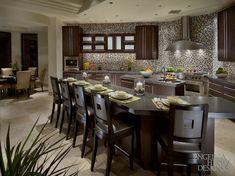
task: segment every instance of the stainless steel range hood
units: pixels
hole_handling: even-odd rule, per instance
[[[184,50],[193,50],[204,49],[204,48],[203,44],[196,42],[191,41],[190,36],[190,18],[189,16],[185,16],[181,18],[182,26],[182,34],[183,32],[182,40],[176,41],[171,44],[167,47],[165,51],[169,51]]]

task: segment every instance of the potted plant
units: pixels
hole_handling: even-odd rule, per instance
[[[28,135],[25,140],[20,141],[17,145],[11,146],[10,135],[10,125],[9,125],[4,148],[3,149],[0,140],[0,174],[3,176],[55,176],[62,175],[73,176],[77,175],[78,171],[71,174],[67,174],[68,170],[73,166],[67,166],[62,168],[58,168],[64,158],[68,153],[71,149],[71,146],[67,147],[60,144],[63,139],[58,140],[55,142],[49,143],[48,140],[52,138],[55,134],[49,134],[42,137],[42,133],[47,123],[43,127],[38,134],[34,139],[30,145],[28,140],[30,139],[35,128],[38,120],[37,120]],[[5,153],[6,158],[3,157]],[[25,146],[29,145],[28,147]]]
[[[125,60],[126,65],[127,64],[128,71],[131,71],[132,65],[133,64],[135,60],[134,59],[130,57],[126,57]]]

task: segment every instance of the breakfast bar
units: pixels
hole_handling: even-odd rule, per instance
[[[159,95],[154,95],[147,93],[143,96],[140,96],[138,100],[128,103],[120,100],[118,101],[111,101],[112,109],[120,108],[134,115],[132,119],[135,125],[136,131],[136,138],[135,153],[136,161],[145,169],[151,169],[155,168],[157,161],[157,151],[156,138],[155,133],[157,128],[161,126],[161,128],[167,128],[167,124],[162,123],[163,120],[168,118],[168,111],[156,108],[155,104],[151,101],[154,97],[163,98],[167,98],[167,96]],[[216,118],[235,119],[235,103],[220,97],[190,96],[179,96],[178,98],[187,102],[190,104],[209,104],[209,112],[208,117],[206,141],[207,141],[206,149],[206,153],[210,154],[214,154],[214,121]],[[119,91],[124,91],[132,95],[134,94],[134,90],[125,87],[109,85],[105,85],[108,90]],[[90,83],[94,84],[101,83],[93,80],[89,80]],[[89,90],[86,95],[90,96]],[[128,146],[130,144],[126,143],[124,144]]]

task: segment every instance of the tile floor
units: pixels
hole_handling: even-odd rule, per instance
[[[37,130],[47,121],[51,113],[52,97],[48,95],[48,92],[37,92],[29,98],[22,96],[18,99],[10,98],[0,100],[0,139],[4,142],[7,129],[9,122],[11,125],[11,139],[13,144],[24,138],[38,117],[39,121],[37,126]],[[235,172],[235,123],[228,120],[216,120],[215,135],[215,154],[218,160],[215,160],[215,167],[213,167],[214,171],[211,175],[218,176],[233,176]],[[79,169],[79,175],[86,176],[87,175],[99,176],[104,175],[106,165],[106,159],[105,148],[101,146],[98,150],[97,160],[95,166],[94,172],[90,172],[91,153],[89,148],[86,148],[87,154],[84,159],[80,157],[80,149],[82,141],[82,134],[81,132],[77,138],[76,148],[72,149],[68,155],[64,160],[64,164],[78,164],[72,169],[76,170]],[[116,176],[151,176],[156,174],[155,172],[142,170],[136,163],[133,171],[128,168],[128,163],[126,159],[117,153],[117,156],[115,156],[112,164],[111,175]],[[57,133],[56,138],[60,138],[66,136],[63,134],[59,134],[57,129],[54,128],[54,124],[48,124],[45,130],[45,133]],[[72,144],[72,139],[64,142],[64,143]],[[167,175],[166,172],[160,175]],[[34,136],[38,131],[34,131]],[[186,175],[180,173],[176,175]]]

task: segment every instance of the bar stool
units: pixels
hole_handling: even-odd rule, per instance
[[[157,134],[157,140],[162,148],[165,152],[167,156],[168,170],[168,175],[173,176],[173,168],[174,164],[183,164],[187,166],[187,175],[191,175],[191,165],[204,165],[205,163],[199,156],[205,153],[205,148],[206,142],[205,140],[207,124],[208,112],[208,104],[202,104],[200,105],[170,105],[169,127],[168,132],[158,131]],[[160,161],[158,161],[158,175],[160,175],[161,165]]]
[[[61,87],[62,100],[63,100],[62,118],[60,126],[60,134],[62,131],[64,121],[65,111],[69,120],[68,127],[66,135],[66,140],[68,140],[70,132],[70,130],[73,118],[75,114],[75,105],[73,101],[72,102],[71,92],[69,86],[69,82],[67,81],[62,81],[61,79],[60,83]]]
[[[75,85],[73,87],[74,93],[76,110],[75,119],[76,123],[75,130],[74,134],[73,147],[75,147],[76,140],[79,123],[79,122],[83,123],[84,128],[83,137],[82,149],[81,154],[81,158],[83,158],[84,157],[85,149],[86,144],[89,130],[90,125],[93,124],[94,126],[94,123],[92,123],[94,120],[94,113],[93,109],[89,106],[88,105],[87,100],[85,97],[84,91],[84,87],[83,86]]]
[[[106,176],[109,176],[111,167],[112,157],[116,148],[128,157],[129,157],[129,160],[130,168],[133,169],[133,163],[134,141],[134,127],[132,124],[126,123],[120,120],[121,116],[124,117],[130,115],[127,113],[120,113],[116,118],[112,117],[111,116],[110,111],[110,107],[109,96],[107,95],[103,95],[97,94],[94,92],[92,92],[93,107],[94,111],[95,121],[95,133],[94,138],[93,151],[91,165],[91,171],[93,171],[94,165],[95,163],[98,144],[98,139],[102,139],[108,143],[107,148],[107,157]],[[117,141],[127,136],[131,136],[131,148],[129,153],[116,144]]]
[[[52,88],[53,94],[53,103],[51,115],[50,123],[52,123],[54,114],[55,106],[57,103],[57,117],[56,121],[55,128],[57,128],[60,115],[61,107],[63,101],[62,101],[60,89],[59,84],[58,78],[50,76]]]

